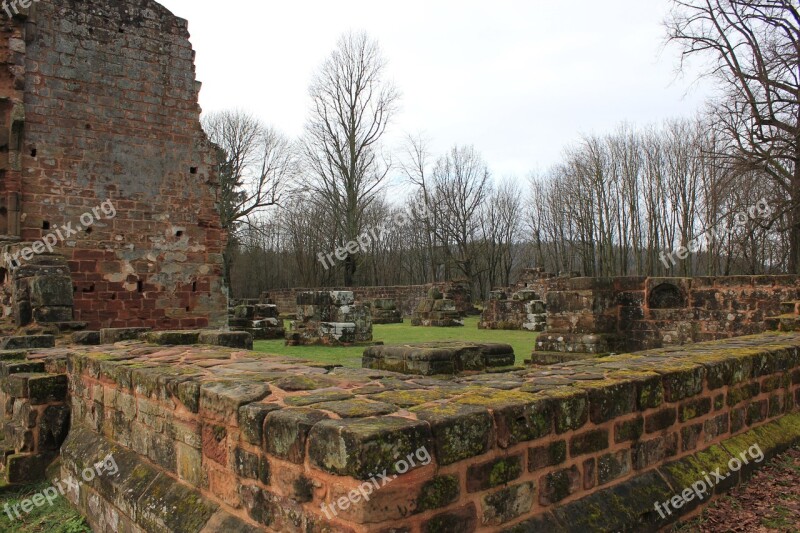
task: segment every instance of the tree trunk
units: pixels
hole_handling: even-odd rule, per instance
[[[800,162],[795,162],[794,175],[792,186],[792,193],[790,199],[790,207],[791,205],[790,218],[791,227],[790,234],[790,244],[789,263],[788,268],[790,273],[795,274],[800,274]]]

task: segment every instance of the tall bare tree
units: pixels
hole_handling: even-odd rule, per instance
[[[337,236],[339,246],[355,240],[363,229],[365,213],[378,196],[387,178],[391,164],[382,157],[380,142],[396,109],[400,94],[392,84],[384,79],[386,64],[378,44],[365,33],[348,33],[341,37],[336,48],[316,73],[310,88],[312,111],[306,127],[304,150],[308,166],[308,188],[317,207],[333,214],[338,227],[332,228]],[[358,264],[355,254],[348,252],[344,261],[344,282],[347,287],[353,284]]]
[[[261,227],[255,221],[256,215],[268,207],[277,205],[297,174],[297,157],[293,144],[288,138],[249,113],[239,110],[227,110],[208,114],[203,117],[202,124],[211,141],[217,145],[222,153],[219,175],[220,183],[220,211],[222,227],[229,232],[230,237],[225,255],[225,277],[228,282],[230,275],[231,248],[240,243],[242,230]]]
[[[439,158],[433,170],[432,176],[436,198],[435,203],[439,212],[438,218],[441,222],[441,231],[440,240],[445,244],[444,248],[457,268],[470,283],[474,281],[477,238],[480,222],[480,209],[492,190],[489,169],[480,154],[471,146],[454,146],[447,154]]]
[[[668,23],[669,38],[683,45],[683,58],[699,55],[712,61],[707,74],[717,80],[722,96],[715,107],[715,123],[726,141],[726,152],[737,155],[736,163],[740,172],[761,171],[772,179],[776,198],[784,201],[777,215],[789,214],[789,271],[800,274],[800,147],[800,8],[796,0],[673,0],[673,10]]]

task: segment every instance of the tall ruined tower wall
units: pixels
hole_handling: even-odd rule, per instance
[[[73,284],[74,319],[98,327],[148,326],[161,329],[218,326],[224,324],[226,307],[222,284],[222,253],[226,237],[221,228],[216,204],[218,195],[217,152],[200,127],[197,83],[187,23],[153,1],[40,0],[10,17],[2,11],[0,57],[0,116],[2,123],[0,170],[0,230],[4,244],[58,238],[55,250],[67,259]]]

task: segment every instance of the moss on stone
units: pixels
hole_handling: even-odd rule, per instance
[[[434,401],[448,398],[456,394],[452,391],[444,390],[414,389],[412,390],[394,390],[372,395],[368,398],[375,400],[385,402],[407,408],[420,405]]]
[[[444,507],[458,500],[460,493],[459,478],[454,475],[449,475],[445,476],[437,476],[425,483],[420,490],[417,500],[416,512],[421,512]]]

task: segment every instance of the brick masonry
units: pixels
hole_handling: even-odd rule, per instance
[[[800,276],[751,276],[676,278],[655,278],[633,277],[611,278],[549,278],[537,281],[532,285],[547,302],[547,325],[545,334],[539,337],[537,351],[582,351],[575,346],[557,347],[554,343],[585,344],[586,336],[596,336],[597,349],[584,351],[633,351],[755,334],[770,330],[768,318],[781,315],[781,303],[800,300]]]
[[[112,451],[118,455],[119,477],[94,480],[76,501],[98,532],[172,530],[191,531],[230,531],[429,532],[455,527],[462,531],[655,530],[677,516],[658,517],[653,505],[669,498],[756,442],[768,453],[800,440],[800,337],[799,333],[768,333],[762,335],[508,372],[439,380],[384,371],[307,366],[294,359],[256,357],[250,352],[216,346],[164,346],[136,343],[62,349],[27,348],[27,361],[68,374],[72,429],[62,449],[64,472],[73,474]],[[320,506],[342,501],[382,470],[392,481],[371,494],[370,500],[338,507],[335,515]],[[415,466],[406,474],[396,461],[424,448]],[[726,486],[748,475],[743,469]],[[11,386],[10,378],[0,381],[3,391]],[[180,513],[157,512],[175,506]]]
[[[35,3],[12,20],[3,17],[0,86],[1,144],[7,148],[0,158],[0,232],[5,242],[32,242],[69,223],[81,229],[56,248],[68,261],[74,289],[74,319],[98,327],[144,326],[163,329],[219,326],[225,323],[226,305],[222,288],[222,252],[225,240],[216,208],[218,181],[216,173],[217,153],[200,128],[197,83],[186,22],[151,0],[125,0],[117,2],[50,0]],[[81,226],[81,216],[109,200],[117,214],[110,219],[104,211],[92,227]]]

